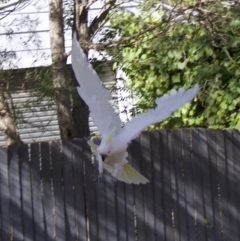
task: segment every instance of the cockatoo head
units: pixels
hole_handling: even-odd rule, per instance
[[[113,128],[109,134],[104,138],[103,138],[99,147],[98,148],[99,153],[103,155],[109,155],[111,153],[111,149],[112,139],[114,133],[116,129],[117,128]]]
[[[110,143],[107,143],[105,142],[103,140],[98,148],[98,152],[102,155],[109,155],[110,153]]]

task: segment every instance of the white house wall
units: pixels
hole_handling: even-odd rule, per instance
[[[18,90],[11,93],[13,104],[14,111],[16,116],[18,129],[21,139],[24,143],[59,140],[60,138],[60,132],[58,123],[56,106],[55,102],[50,100],[46,98],[40,101],[36,96],[33,91],[28,90]],[[117,115],[119,110],[118,106],[117,93],[115,89],[116,83],[116,79],[115,72],[111,69],[110,65],[104,64],[101,68],[101,72],[99,75],[104,84],[112,93],[113,99],[112,103],[115,109]],[[98,130],[90,117],[89,118],[89,125],[91,134],[99,134]],[[2,131],[0,131],[0,146],[5,146],[6,144]]]
[[[38,101],[36,97],[34,96],[34,92],[28,91],[18,91],[11,94],[15,114],[16,116],[17,124],[21,140],[25,143],[44,141],[59,140],[60,138],[60,132],[57,117],[56,106],[54,102],[46,99],[42,101]],[[0,146],[6,145],[4,140],[3,133],[1,133],[0,138]]]

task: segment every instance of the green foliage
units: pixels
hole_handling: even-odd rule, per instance
[[[232,5],[224,5],[218,2],[214,2],[203,7],[205,11],[198,11],[196,16],[189,16],[185,20],[181,14],[181,21],[177,21],[175,17],[166,22],[166,15],[162,9],[150,15],[148,11],[141,11],[141,14],[135,14],[123,12],[114,17],[111,23],[112,29],[122,36],[127,37],[134,36],[145,29],[158,24],[156,28],[141,35],[136,38],[130,39],[109,52],[116,63],[115,66],[121,66],[128,76],[128,80],[127,84],[130,89],[141,96],[136,106],[139,112],[143,112],[150,107],[154,106],[154,99],[175,88],[183,87],[188,88],[195,83],[199,83],[201,87],[201,91],[194,100],[177,111],[169,118],[158,125],[162,127],[193,127],[197,126],[214,128],[233,127],[240,127],[240,54],[239,50],[240,46],[240,6],[238,2]]]

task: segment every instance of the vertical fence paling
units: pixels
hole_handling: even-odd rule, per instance
[[[21,203],[20,182],[20,174],[19,165],[20,161],[19,159],[18,150],[16,146],[12,146],[8,148],[8,154],[9,174],[9,179],[10,201],[10,205],[12,233],[12,239],[15,240],[20,240],[23,238],[22,221],[22,210]]]
[[[217,130],[216,133],[216,139],[217,147],[216,145],[217,153],[217,163],[219,179],[219,203],[220,215],[222,236],[222,240],[227,241],[226,232],[228,232],[227,226],[229,222],[227,211],[228,202],[227,197],[227,172],[227,168],[225,160],[224,145],[224,135],[223,131]]]
[[[73,141],[72,144],[73,166],[74,179],[75,203],[75,223],[76,233],[75,240],[87,240],[87,234],[86,217],[85,192],[85,188],[83,184],[84,182],[84,173],[83,148],[84,150],[83,141],[81,140],[79,141]]]
[[[171,139],[171,134],[168,129],[168,131],[164,131],[159,134],[162,136],[163,144],[164,144],[163,149],[164,149],[163,153],[163,157],[164,159],[162,165],[163,165],[164,173],[163,179],[164,185],[164,195],[164,206],[163,206],[165,221],[165,239],[166,241],[175,240],[174,235],[175,235],[173,223],[174,222],[173,215],[173,208],[172,191],[171,170],[171,160],[173,153],[172,154]]]
[[[34,230],[34,240],[36,241],[40,241],[45,239],[45,233],[44,218],[43,213],[42,196],[41,175],[40,168],[40,164],[41,166],[40,160],[39,143],[38,143],[31,144],[30,150],[31,152],[30,159],[31,157],[31,177],[32,189],[32,193],[33,199],[32,197],[33,204]]]
[[[235,167],[234,158],[233,147],[232,138],[233,132],[228,130],[224,130],[225,156],[225,160],[227,172],[227,199],[228,204],[225,212],[227,213],[229,222],[226,224],[225,237],[229,237],[231,235],[232,240],[237,240],[239,237],[236,232],[233,232],[238,229],[237,222],[233,221],[237,219],[237,215],[238,211],[237,207],[238,203],[236,203],[235,190],[235,175],[234,171]]]
[[[135,207],[136,219],[136,231],[137,231],[136,235],[138,240],[146,240],[146,234],[145,215],[145,209],[144,200],[146,197],[144,187],[141,185],[136,185],[138,186],[134,186]],[[131,149],[132,153],[131,159],[132,157],[132,163],[133,167],[137,169],[140,173],[144,173],[143,170],[141,154],[140,137],[138,138],[132,142],[132,146]],[[133,159],[137,161],[134,164]]]
[[[1,192],[0,200],[1,210],[1,240],[10,240],[11,238],[11,234],[10,215],[10,202],[9,183],[8,163],[8,154],[6,149],[0,148],[1,164],[0,168]]]
[[[72,159],[72,146],[71,142],[64,141],[63,144],[63,151],[62,155],[63,159],[63,185],[64,205],[65,224],[66,230],[66,240],[74,240],[75,232],[75,225],[74,218],[75,220],[74,200],[74,191],[75,193],[73,180],[74,176],[73,173],[73,169],[74,169],[72,165],[73,164]]]
[[[140,135],[141,149],[141,159],[143,167],[145,171],[145,175],[149,178],[150,182],[147,186],[145,184],[143,187],[145,191],[144,195],[145,207],[145,216],[146,236],[146,240],[150,240],[155,241],[155,227],[154,212],[155,214],[154,205],[154,201],[153,183],[154,177],[152,167],[151,146],[150,132],[143,132],[141,136]]]
[[[210,223],[210,227],[213,229],[214,239],[212,240],[221,240],[222,235],[221,232],[221,221],[220,217],[219,198],[219,177],[218,173],[217,156],[217,147],[216,138],[217,138],[215,130],[209,130],[207,131],[208,143],[209,164],[210,178],[211,187],[212,201],[212,223]]]
[[[47,240],[52,241],[54,240],[54,212],[53,214],[54,207],[52,190],[51,173],[51,158],[49,144],[47,143],[41,143],[40,146],[41,151],[42,175],[42,182],[41,180],[42,186],[43,206],[43,211],[44,211],[43,215],[45,228],[45,237],[47,237]]]
[[[208,141],[205,129],[201,129],[200,128],[198,137],[199,139],[199,152],[201,153],[200,158],[201,156],[201,161],[199,161],[201,167],[203,179],[202,177],[203,202],[204,206],[204,219],[205,237],[202,238],[202,240],[213,240],[214,236],[214,230],[212,225],[213,221],[213,211],[212,194],[212,190],[210,176],[211,175],[210,168],[209,160],[208,156],[209,156],[207,143]]]
[[[135,241],[135,231],[136,225],[135,227],[136,218],[135,214],[136,208],[136,203],[134,203],[134,189],[133,185],[121,185],[125,187],[123,189],[125,192],[125,211],[126,229],[127,239],[125,240],[131,241]],[[132,165],[132,158],[133,160],[132,152],[130,152],[128,159],[130,164]],[[128,148],[131,150],[132,145]]]
[[[77,140],[64,142],[36,143],[30,145],[12,146],[7,149],[0,148],[1,163],[0,168],[0,240],[16,240],[33,241],[42,240],[53,241],[77,240],[81,241],[110,240],[157,240],[174,241],[237,240],[240,234],[239,228],[240,224],[240,174],[240,134],[238,130],[181,129],[183,130],[166,130],[145,132],[129,145],[129,163],[150,180],[149,184],[136,186],[119,183],[118,188],[112,186],[110,174],[105,173],[103,183],[94,183],[94,179],[97,175],[96,164],[92,162],[89,148],[84,140]]]
[[[32,196],[31,175],[31,168],[29,158],[29,154],[28,145],[21,145],[19,148],[20,169],[21,182],[21,184],[20,182],[22,193],[22,210],[23,230],[23,234],[24,238],[26,241],[30,241],[34,240],[33,218],[33,214],[32,209],[33,211],[32,200]]]
[[[63,173],[62,164],[62,158],[61,154],[62,148],[60,144],[60,142],[55,141],[53,142],[52,142],[50,146],[51,150],[52,168],[52,174],[54,205],[54,232],[55,240],[63,241],[66,240],[66,230],[64,210],[63,194],[62,185],[63,180],[62,179],[62,171]]]
[[[150,132],[150,147],[152,166],[152,177],[155,181],[152,183],[153,187],[153,192],[154,198],[153,203],[154,207],[154,211],[153,215],[154,219],[154,229],[155,237],[156,241],[164,240],[164,226],[163,211],[162,204],[163,206],[162,198],[163,200],[163,196],[162,192],[163,188],[162,182],[163,184],[162,170],[161,166],[162,160],[160,153],[162,149],[162,143],[160,143],[159,133],[157,132]],[[159,161],[154,161],[154,160],[158,160]]]
[[[187,225],[186,206],[185,199],[184,178],[185,180],[184,173],[184,168],[182,154],[182,131],[177,129],[172,131],[172,138],[173,164],[174,162],[172,173],[173,173],[172,177],[175,177],[176,192],[175,197],[176,198],[175,202],[176,210],[174,208],[174,214],[176,214],[177,215],[175,219],[175,230],[178,231],[176,240],[184,241],[188,240],[187,235]]]
[[[189,130],[185,130],[182,134],[182,145],[183,149],[182,151],[182,155],[184,166],[184,184],[186,197],[185,198],[186,202],[187,230],[187,240],[191,241],[195,241],[196,240],[195,229],[195,216],[194,201],[193,180],[193,172],[191,154],[192,144],[191,131]]]
[[[240,133],[238,130],[234,130],[233,133],[233,142],[232,140],[233,145],[234,171],[234,179],[235,197],[235,201],[236,205],[239,205],[240,201],[240,190],[239,186],[240,180],[240,174],[239,176],[240,170],[240,153],[239,149],[240,143]],[[240,223],[240,210],[239,206],[236,206],[237,211],[236,211],[235,215],[236,219],[236,225],[239,225]],[[236,231],[236,234],[239,238],[240,234],[240,230],[238,227],[238,234]]]

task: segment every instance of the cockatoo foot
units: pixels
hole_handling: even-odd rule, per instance
[[[116,187],[118,183],[118,181],[116,177],[112,177],[112,182]]]
[[[100,172],[97,178],[96,177],[94,181],[95,183],[98,182],[102,182],[103,180],[103,174],[101,173]]]

